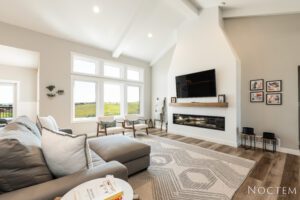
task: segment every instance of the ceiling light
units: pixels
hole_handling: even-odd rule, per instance
[[[153,34],[151,33],[149,33],[147,34],[148,38],[152,38],[153,36]]]
[[[100,12],[100,8],[99,7],[95,5],[94,7],[93,5],[93,10],[95,14],[96,12],[96,14]]]

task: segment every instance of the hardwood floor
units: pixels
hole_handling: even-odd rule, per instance
[[[300,200],[300,157],[298,156],[288,154],[279,152],[274,153],[264,152],[260,149],[252,150],[246,150],[243,148],[232,148],[234,147],[214,143],[198,139],[162,132],[157,129],[151,129],[149,132],[150,134],[175,140],[209,149],[256,161],[256,165],[233,197],[233,200]],[[253,187],[259,188],[260,194],[248,193],[248,187],[255,188]],[[265,187],[266,191],[268,187],[273,187],[269,189],[270,194],[262,194]],[[279,187],[279,195],[277,195],[277,187]]]

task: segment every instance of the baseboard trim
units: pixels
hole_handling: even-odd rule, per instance
[[[300,150],[292,149],[283,147],[279,147],[278,150],[280,152],[294,155],[299,156],[300,156]]]
[[[220,144],[225,145],[231,146],[237,148],[238,146],[237,142],[235,143],[231,141],[223,140],[212,138],[205,137],[201,136],[197,136],[181,133],[183,132],[179,132],[175,130],[169,130],[168,132],[172,134],[173,133],[179,135],[183,135],[181,136],[196,138],[194,139],[199,139],[211,142]]]

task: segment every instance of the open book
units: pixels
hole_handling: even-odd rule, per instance
[[[74,200],[122,200],[123,192],[116,184],[113,176],[108,175],[103,181],[95,183],[90,184],[88,183],[83,187],[79,188],[74,191]]]

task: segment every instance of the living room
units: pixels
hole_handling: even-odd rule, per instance
[[[63,1],[30,1],[5,0],[0,2],[0,124],[0,139],[3,148],[0,154],[0,199],[70,199],[68,195],[86,182],[114,175],[117,183],[125,187],[123,199],[299,199],[300,176],[299,90],[300,3],[296,0],[268,0],[264,1],[252,0],[160,0],[135,0],[117,1],[113,0]],[[24,159],[5,142],[17,139],[25,149],[27,143],[20,132],[28,133],[28,129],[39,138],[34,143],[42,154],[41,161],[49,176],[44,173],[30,176],[43,176],[45,180],[26,180],[26,173],[9,174],[23,166],[16,164],[16,158]],[[72,162],[70,158],[88,160],[86,144],[96,158],[93,175],[89,176],[89,166]],[[10,160],[7,156],[11,151],[17,153],[11,155],[10,169],[4,164]],[[68,145],[72,146],[73,150],[65,153]],[[39,166],[29,164],[26,168],[34,168]],[[74,181],[74,174],[81,178]],[[72,152],[82,152],[81,156]],[[80,139],[87,141],[79,144]],[[63,187],[58,189],[55,184]]]

